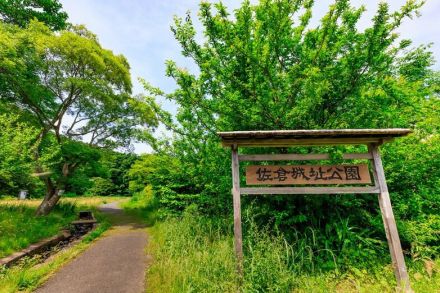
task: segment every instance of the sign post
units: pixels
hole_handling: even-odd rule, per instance
[[[341,129],[337,130],[296,130],[219,132],[223,146],[232,148],[232,187],[234,218],[234,243],[237,260],[237,271],[241,277],[243,273],[243,260],[241,214],[241,195],[300,194],[352,194],[365,193],[378,194],[379,203],[391,256],[393,266],[399,289],[405,292],[412,292],[390,199],[379,150],[380,145],[397,137],[404,136],[412,132],[408,129]],[[368,153],[359,153],[343,154],[342,160],[370,160],[374,182],[372,186],[368,164],[312,165],[251,165],[246,167],[246,187],[240,187],[240,161],[264,162],[287,161],[308,161],[331,160],[330,154],[269,154],[239,155],[239,147],[279,147],[302,146],[357,145],[361,144],[368,145]]]

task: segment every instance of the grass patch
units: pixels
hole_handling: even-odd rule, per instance
[[[351,265],[347,268],[326,270],[317,267],[310,269],[315,262],[313,252],[301,238],[289,242],[279,233],[258,228],[250,222],[245,224],[247,231],[244,240],[245,259],[244,266],[244,278],[241,285],[236,275],[233,243],[232,220],[207,218],[197,215],[197,211],[189,210],[180,218],[172,218],[159,222],[153,227],[149,228],[150,239],[147,253],[153,256],[153,262],[147,271],[148,291],[155,292],[315,292],[395,292],[395,280],[391,265],[383,265],[383,260],[376,259],[377,264],[366,268],[363,264]],[[440,292],[440,260],[430,261],[407,261],[412,287],[416,292]]]
[[[75,198],[64,198],[60,202],[48,216],[40,217],[35,217],[35,211],[42,200],[29,200],[21,201],[14,199],[0,200],[0,257],[4,257],[9,255],[43,239],[56,235],[58,233],[77,217],[78,210],[83,209],[91,209],[95,211],[95,215],[100,221],[102,218],[96,210],[96,207],[104,203],[120,199],[119,197],[79,197]]]
[[[328,230],[324,236],[311,228],[302,233],[292,233],[288,241],[279,230],[259,227],[246,212],[243,217],[244,243],[244,277],[241,281],[237,276],[233,242],[233,220],[199,215],[195,207],[189,207],[181,217],[170,217],[159,221],[157,216],[162,214],[155,209],[158,205],[154,201],[151,190],[148,186],[123,205],[126,210],[142,217],[152,226],[148,229],[150,236],[146,254],[152,255],[153,261],[147,269],[147,292],[310,292],[395,292],[396,282],[385,243],[365,236],[351,226],[348,221],[343,221],[333,230]],[[417,292],[440,292],[440,260],[419,259],[413,262],[407,259],[407,263],[412,287]],[[322,241],[318,241],[318,237],[327,239],[339,236],[342,248],[338,255],[331,249],[322,246]],[[374,248],[378,246],[383,247],[384,253],[378,253]],[[351,242],[359,238],[360,244]]]
[[[82,252],[87,249],[93,240],[97,238],[111,226],[107,221],[103,221],[94,231],[89,234],[78,244],[60,252],[52,258],[41,264],[39,264],[39,258],[33,258],[25,260],[22,264],[8,269],[0,266],[0,292],[4,293],[21,292],[31,292],[46,281],[52,274],[62,267],[62,265],[73,259]]]
[[[45,217],[35,217],[35,208],[27,205],[0,205],[0,257],[4,257],[14,252],[24,248],[42,239],[50,237],[57,234],[62,228],[67,226],[69,222],[73,221],[76,217],[74,204],[64,203],[57,206],[52,213]]]
[[[188,215],[181,219],[170,219],[163,222],[159,222],[153,227],[149,229],[150,239],[147,253],[152,255],[154,260],[148,270],[147,277],[148,291],[153,292],[238,292],[238,285],[235,272],[235,262],[232,248],[233,246],[232,239],[229,235],[225,235],[220,227],[221,223],[210,222],[202,225]]]

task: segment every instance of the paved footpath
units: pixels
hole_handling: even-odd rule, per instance
[[[102,206],[100,209],[109,215],[113,225],[103,236],[84,252],[75,259],[63,267],[41,287],[34,292],[40,293],[93,293],[132,293],[145,292],[145,270],[147,263],[147,257],[144,250],[147,242],[147,236],[145,231],[136,219],[125,214],[115,201]]]

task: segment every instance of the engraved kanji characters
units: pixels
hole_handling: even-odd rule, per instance
[[[359,167],[357,166],[344,166],[346,178],[346,180],[361,180],[360,174],[359,171]]]
[[[257,172],[256,172],[258,176],[257,179],[258,181],[262,181],[273,180],[273,178],[271,176],[271,170],[265,167],[263,168],[258,168]]]

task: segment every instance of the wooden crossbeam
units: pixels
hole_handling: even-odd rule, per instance
[[[244,195],[278,195],[290,194],[294,195],[305,194],[323,194],[321,195],[330,194],[364,194],[368,193],[375,194],[380,194],[380,189],[375,186],[367,187],[260,187],[258,188],[254,187],[250,187],[240,188],[240,193]]]
[[[331,158],[329,154],[255,154],[251,155],[238,155],[239,161],[286,161],[290,160],[294,161],[311,160],[330,160]],[[361,159],[372,159],[371,153],[349,153],[341,155],[344,160]]]

